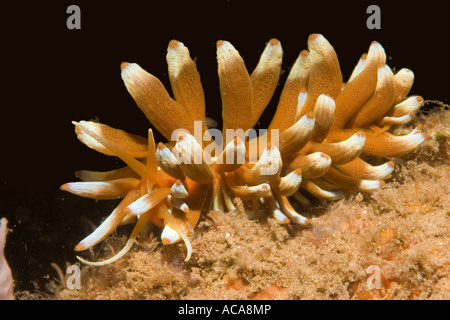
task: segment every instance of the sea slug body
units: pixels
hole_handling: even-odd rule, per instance
[[[386,53],[378,41],[371,44],[367,53],[362,55],[348,81],[344,82],[336,52],[329,42],[320,34],[312,34],[308,39],[308,50],[301,51],[287,77],[273,118],[264,135],[251,135],[252,129],[271,100],[279,81],[283,54],[281,43],[274,38],[268,42],[255,69],[250,75],[239,52],[227,41],[217,41],[217,56],[222,106],[222,142],[212,139],[217,133],[207,127],[204,92],[196,65],[183,43],[174,40],[170,41],[167,54],[168,72],[174,98],[170,96],[160,81],[135,63],[121,63],[121,73],[126,89],[152,125],[167,139],[167,143],[155,143],[152,129],[148,130],[147,139],[92,121],[73,122],[78,139],[89,147],[105,155],[118,157],[126,163],[126,167],[104,172],[83,170],[75,172],[80,181],[63,184],[60,189],[85,197],[96,199],[124,198],[99,227],[76,246],[77,251],[89,249],[104,239],[121,224],[136,223],[123,250],[111,258],[100,262],[81,261],[93,265],[104,265],[120,259],[130,248],[147,222],[162,228],[161,241],[166,245],[184,241],[187,248],[186,261],[191,255],[190,234],[197,224],[202,213],[211,210],[224,212],[237,210],[234,198],[239,197],[249,218],[268,214],[282,224],[292,223],[307,224],[312,222],[296,211],[290,201],[307,203],[310,195],[332,201],[342,198],[349,191],[371,191],[381,187],[394,170],[393,159],[412,152],[425,140],[420,125],[402,137],[389,132],[391,127],[409,123],[423,104],[422,96],[408,96],[414,80],[414,73],[406,68],[394,73],[386,63]],[[368,157],[383,159],[384,164],[369,164]]]

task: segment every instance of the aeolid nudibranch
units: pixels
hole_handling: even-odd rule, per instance
[[[167,57],[169,76],[174,98],[170,96],[160,81],[134,63],[122,63],[121,72],[126,88],[150,122],[169,142],[156,145],[150,128],[147,139],[92,121],[73,122],[78,139],[91,148],[106,155],[119,157],[127,166],[107,172],[80,170],[75,174],[82,181],[63,184],[60,189],[85,197],[96,199],[124,198],[111,214],[88,236],[74,248],[78,251],[88,249],[102,241],[121,224],[136,223],[124,248],[112,258],[99,262],[90,262],[78,257],[83,262],[93,265],[104,265],[117,260],[129,250],[145,225],[149,222],[162,228],[162,244],[169,244],[184,241],[187,248],[187,260],[191,257],[190,233],[197,224],[202,212],[213,210],[224,212],[236,210],[236,196],[249,217],[267,214],[284,224],[289,223],[307,224],[311,222],[294,210],[289,201],[308,202],[305,193],[328,200],[340,199],[349,191],[371,191],[381,187],[394,169],[393,158],[400,157],[415,150],[425,139],[419,126],[406,135],[398,136],[389,132],[390,127],[409,123],[424,102],[421,96],[408,96],[414,80],[414,73],[406,68],[394,73],[386,63],[386,53],[379,43],[373,42],[357,64],[347,82],[344,82],[335,50],[321,34],[313,34],[308,39],[308,49],[301,52],[290,70],[280,96],[276,111],[266,133],[262,135],[224,138],[221,143],[213,140],[205,120],[205,100],[199,74],[187,48],[180,42],[174,40],[169,43]],[[249,132],[255,125],[274,94],[281,73],[282,47],[278,40],[272,39],[267,44],[254,71],[249,74],[242,58],[236,49],[227,41],[217,41],[217,56],[222,104],[223,133],[230,131]],[[366,156],[386,159],[384,164],[373,165],[368,162]],[[200,138],[193,134],[200,129]]]

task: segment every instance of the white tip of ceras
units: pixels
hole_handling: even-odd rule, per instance
[[[77,257],[78,260],[83,263],[88,265],[95,266],[101,266],[105,265],[110,264],[118,260],[122,257],[130,250],[136,239],[134,238],[129,238],[127,242],[123,249],[117,253],[117,254],[112,257],[108,259],[103,261],[95,262],[88,261],[78,256]]]
[[[110,199],[121,198],[125,196],[126,192],[134,188],[139,184],[139,180],[132,178],[124,178],[111,181],[87,181],[89,182],[80,181],[63,184],[60,189],[77,195],[89,198],[100,199]]]
[[[315,120],[312,112],[308,112],[307,114],[302,117],[295,123],[290,127],[282,132],[281,133],[279,139],[280,139],[279,146],[281,154],[285,155],[294,153],[301,149],[306,145],[310,138],[313,133],[314,128],[315,124]]]
[[[367,192],[379,189],[380,188],[385,184],[384,181],[380,180],[361,180],[359,185],[358,188],[359,191]]]
[[[363,150],[362,149],[365,143],[366,137],[364,133],[365,132],[360,131],[356,133],[347,140],[345,140],[346,144],[351,147],[359,150]]]
[[[188,164],[194,163],[198,164],[204,161],[203,152],[202,146],[200,144],[195,138],[195,137],[188,133],[181,131],[174,138],[174,135],[172,136],[176,142],[174,147],[171,152],[177,157],[179,162],[186,163],[190,163]]]
[[[373,166],[358,157],[357,159],[346,164],[337,166],[337,168],[347,175],[352,176],[359,179],[374,180],[384,180],[390,178],[392,173],[395,168],[395,164],[393,161],[389,161],[383,164]]]
[[[295,118],[297,122],[300,118],[301,113],[302,115],[302,110],[304,105],[307,98],[307,93],[305,89],[301,89],[299,94],[298,97],[297,105],[296,118]]]
[[[366,139],[366,137],[363,131],[359,131],[346,140],[333,144],[338,147],[341,151],[339,155],[332,156],[332,164],[343,164],[348,162],[352,160],[358,156],[362,152]]]
[[[182,170],[179,166],[178,161],[172,153],[164,144],[160,142],[156,149],[156,159],[159,166],[162,170],[171,176],[182,181],[185,179],[185,175]]]
[[[144,213],[149,210],[150,207],[149,206],[147,200],[146,202],[147,195],[144,195],[144,196],[138,199],[129,205],[126,209],[129,212],[126,212],[135,215],[140,215]]]
[[[389,161],[381,165],[375,166],[373,167],[374,171],[374,179],[384,180],[384,179],[388,178],[395,168],[395,164],[394,161]]]
[[[293,125],[288,129],[295,128],[296,128],[296,131],[300,132],[305,131],[309,131],[313,129],[315,124],[315,121],[314,116],[312,112],[309,112],[302,117]]]
[[[180,230],[180,234],[168,225],[166,225],[163,230],[161,236],[161,240],[164,245],[168,245],[176,243],[181,241],[182,240],[184,241],[187,249],[187,254],[185,260],[185,261],[189,261],[190,258],[192,254],[192,246],[189,240],[185,234]]]
[[[129,205],[128,205],[126,209],[127,213],[135,215],[140,215],[146,212],[165,199],[169,196],[170,190],[166,188],[157,188],[152,191],[139,198],[135,201]]]
[[[421,125],[419,125],[412,131],[407,135],[404,137],[407,141],[408,145],[409,145],[413,148],[415,148],[425,141],[425,135],[423,132],[422,134]]]
[[[394,78],[395,82],[395,88],[396,94],[395,103],[398,103],[402,101],[406,98],[410,91],[413,85],[414,81],[414,73],[410,70],[411,69],[403,68],[395,74]]]
[[[410,97],[409,97],[403,101],[395,105],[393,111],[393,117],[400,117],[408,114],[417,112],[423,105],[424,103],[424,99],[420,96],[412,96]]]
[[[240,198],[244,200],[256,200],[267,195],[270,191],[271,190],[269,184],[264,183],[259,185],[253,186],[246,186],[236,187],[232,189],[232,191],[235,195],[239,195]]]
[[[383,118],[378,122],[377,123],[380,127],[394,125],[403,125],[409,123],[414,117],[414,113],[410,113],[403,116],[393,117],[388,117],[388,116]]]
[[[396,81],[401,85],[407,86],[408,87],[412,86],[415,76],[412,70],[411,70],[407,68],[402,68],[402,69],[398,71],[395,75]]]
[[[185,213],[189,213],[189,208],[187,204],[182,201],[182,200],[177,198],[170,195],[166,197],[166,199],[170,206],[171,206]]]
[[[378,70],[378,74],[377,87],[381,86],[379,85],[384,85],[385,82],[389,80],[390,77],[394,77],[393,73],[391,69],[388,65],[382,65],[384,66],[380,66]]]
[[[286,81],[295,81],[298,79],[304,79],[309,76],[310,69],[309,52],[306,50],[302,50],[290,70],[288,77]]]
[[[290,185],[299,186],[302,180],[302,176],[300,168],[290,173],[286,176],[280,179],[282,180],[286,182],[286,183]]]
[[[320,111],[328,113],[333,113],[334,115],[335,107],[335,103],[334,99],[329,96],[325,94],[321,94],[318,98],[314,109],[314,114],[315,118],[320,109]],[[318,110],[315,109],[317,108]]]
[[[308,165],[302,169],[302,174],[305,178],[312,179],[321,177],[331,167],[332,161],[330,157],[324,153],[320,152],[316,152],[305,156]]]
[[[170,67],[173,74],[177,74],[182,71],[182,68],[185,62],[190,59],[189,51],[187,47],[183,43],[176,40],[171,40],[168,47],[167,52],[166,59]]]
[[[403,68],[397,72],[396,75],[397,76],[401,78],[405,78],[412,79],[410,78],[415,76],[414,75],[413,71],[407,68]]]
[[[182,239],[178,233],[172,228],[168,225],[166,225],[163,229],[161,236],[161,240],[164,245],[168,245],[176,243],[181,241]]]
[[[317,197],[325,199],[329,201],[333,201],[341,199],[345,196],[344,192],[340,190],[327,190],[323,189],[317,185],[317,184],[310,180],[305,180],[304,183],[304,187],[308,192]]]
[[[278,204],[282,211],[287,217],[290,221],[297,224],[306,225],[311,223],[311,220],[297,213],[292,206],[291,206],[287,197],[275,194],[275,197],[278,203]]]
[[[290,196],[296,192],[300,186],[302,179],[302,174],[300,169],[296,169],[287,175],[281,178],[278,184],[274,185],[273,186],[277,193],[283,196]]]
[[[235,181],[235,174],[227,174],[225,177],[225,182],[227,186],[233,194],[239,197],[244,200],[257,200],[261,198],[266,196],[271,190],[269,184],[265,183],[260,184],[251,186],[245,185],[237,185]]]
[[[319,167],[329,167],[331,164],[331,158],[326,154],[322,152],[315,152],[305,156],[309,158],[308,160],[316,166]]]
[[[286,224],[290,223],[290,221],[288,217],[278,208],[274,208],[272,212],[272,216],[281,224]]]
[[[131,84],[133,83],[134,79],[140,75],[141,74],[146,72],[136,63],[134,63],[122,62],[120,66],[121,70],[121,75],[123,80],[127,87]]]
[[[246,149],[245,145],[239,137],[234,137],[233,141],[228,142],[225,148],[219,156],[215,159],[215,163],[218,171],[234,171],[238,169],[241,165],[245,163],[245,159]]]
[[[391,142],[390,143],[395,145],[395,150],[386,157],[393,159],[398,158],[413,151],[416,149],[424,142],[426,138],[425,134],[421,130],[421,125],[419,125],[407,135],[399,135],[401,136],[391,135],[389,137]]]
[[[278,148],[274,146],[268,146],[263,152],[260,159],[256,164],[254,168],[258,167],[261,175],[275,175],[280,172],[282,165],[282,160],[280,152]]]
[[[367,54],[363,54],[354,68],[348,82],[352,81],[355,77],[359,75],[362,70],[364,69],[367,59]]]
[[[193,136],[187,133],[182,133],[179,137],[172,151],[173,155],[181,162],[180,166],[185,174],[191,179],[200,183],[209,183],[213,181],[214,177],[211,169],[209,165],[212,161],[204,151],[199,143]]]
[[[274,64],[281,64],[282,55],[283,53],[280,41],[277,41],[279,40],[272,38],[267,44],[260,58],[259,66],[261,66],[261,70],[258,71],[263,71],[267,66],[271,66]]]
[[[217,59],[219,63],[219,69],[221,66],[223,67],[222,63],[228,60],[231,60],[240,57],[239,53],[238,52],[235,48],[230,42],[222,40],[218,40],[220,41],[217,41]]]
[[[328,133],[331,128],[334,118],[335,108],[335,103],[334,99],[322,93],[318,98],[315,105],[313,112],[314,120],[315,118],[314,130],[312,138],[313,141],[321,142],[325,139]]]
[[[139,105],[143,104],[144,102],[148,100],[148,96],[143,92],[145,92],[145,88],[148,84],[149,80],[153,81],[157,79],[142,68],[136,63],[131,63],[123,62],[121,65],[121,76],[127,90],[138,104]]]
[[[188,192],[186,188],[180,180],[178,179],[175,184],[171,187],[171,193],[173,197],[180,199],[184,199],[188,196]]]
[[[382,45],[375,41],[370,45],[369,50],[367,56],[366,64],[373,61],[377,61],[379,66],[380,65],[384,65],[386,62],[386,54],[384,49]]]
[[[280,224],[286,224],[290,223],[290,221],[288,217],[283,213],[281,208],[279,204],[275,198],[273,193],[271,192],[270,194],[263,198],[264,202],[267,206],[272,217],[276,219]]]
[[[308,38],[308,47],[310,50],[315,49],[318,51],[327,51],[328,48],[331,47],[331,46],[326,38],[321,34],[311,34]]]

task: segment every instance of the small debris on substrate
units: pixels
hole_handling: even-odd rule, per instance
[[[81,290],[63,289],[54,297],[58,299],[450,299],[450,240],[449,227],[450,189],[449,142],[450,114],[448,110],[429,110],[428,115],[420,118],[428,139],[417,152],[399,164],[392,178],[382,189],[370,194],[354,194],[340,201],[315,209],[304,209],[305,214],[314,214],[311,226],[304,227],[279,225],[274,219],[249,220],[242,212],[224,214],[212,212],[203,218],[191,237],[193,252],[190,262],[184,262],[185,248],[183,244],[167,246],[159,244],[151,251],[136,245],[122,260],[103,267],[83,267]],[[379,283],[371,282],[372,270],[379,268]],[[112,241],[113,250],[120,250],[121,242]]]

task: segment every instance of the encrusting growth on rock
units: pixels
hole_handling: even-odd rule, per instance
[[[8,231],[7,224],[8,222],[6,218],[2,218],[0,221],[0,300],[14,300],[14,293],[13,288],[14,284],[11,271],[4,255],[4,250],[6,243],[6,239]]]

